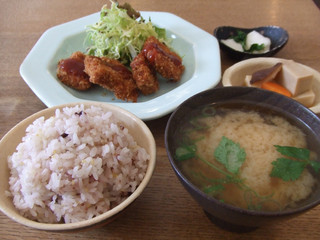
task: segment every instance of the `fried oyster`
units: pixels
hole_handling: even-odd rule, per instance
[[[100,57],[90,56],[86,56],[84,61],[85,69],[84,71],[89,75],[89,79],[91,83],[97,84],[113,92],[117,98],[127,101],[137,102],[138,90],[136,85],[132,77],[132,72],[128,69],[121,63],[117,60],[104,57],[98,58]]]
[[[58,79],[63,83],[68,86],[75,89],[80,90],[86,90],[90,88],[92,84],[89,80],[89,76],[84,72],[85,65],[84,67],[84,60],[86,56],[82,53],[78,51],[73,53],[70,57],[70,58],[60,60],[58,63],[57,74]]]
[[[180,56],[176,53],[170,50],[166,45],[162,43],[157,39],[151,35],[145,42],[142,51],[150,64],[154,67],[157,72],[165,78],[175,82],[179,81],[185,69],[184,65],[182,65],[182,60]]]
[[[137,55],[131,63],[130,66],[132,70],[133,75],[133,79],[134,79],[138,88],[142,93],[142,94],[147,95],[156,92],[159,88],[159,83],[157,79],[155,70],[149,63],[145,57],[143,52],[141,52],[141,53]]]

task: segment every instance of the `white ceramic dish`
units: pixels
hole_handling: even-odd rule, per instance
[[[172,46],[183,58],[183,63],[186,69],[180,82],[176,83],[171,83],[163,79],[160,83],[160,89],[154,94],[146,96],[140,95],[137,103],[126,102],[121,100],[115,99],[114,94],[100,87],[95,87],[88,91],[83,92],[72,89],[64,85],[57,79],[56,74],[57,64],[60,59],[69,57],[75,51],[85,51],[86,47],[84,43],[86,35],[86,31],[85,26],[99,21],[99,12],[61,25],[50,28],[43,34],[22,63],[20,67],[20,74],[32,90],[44,104],[50,107],[66,103],[84,101],[92,101],[107,102],[121,107],[131,112],[143,120],[149,120],[158,118],[173,111],[178,105],[188,98],[201,91],[214,87],[220,81],[221,75],[221,68],[219,46],[216,38],[185,20],[170,13],[162,12],[140,12],[145,19],[150,19],[155,25],[167,29],[167,35],[173,39]]]
[[[245,84],[244,80],[246,75],[250,75],[256,71],[261,69],[270,67],[274,65],[279,62],[283,62],[288,61],[287,59],[262,57],[261,58],[257,58],[245,60],[239,62],[235,64],[230,67],[223,73],[222,82],[223,86],[244,86]],[[312,87],[316,95],[314,103],[309,109],[315,113],[320,115],[320,73],[317,71],[305,65],[298,63],[308,69],[313,74],[314,78],[313,85]]]
[[[0,141],[0,196],[0,210],[14,221],[29,227],[42,230],[57,231],[72,231],[89,228],[106,224],[112,221],[127,209],[142,193],[147,186],[153,174],[156,162],[156,146],[154,138],[148,126],[140,119],[133,114],[117,106],[105,103],[97,102],[83,102],[81,103],[75,103],[65,104],[45,109],[30,116],[19,123],[6,134]],[[35,120],[43,116],[47,119],[50,117],[55,115],[55,111],[57,108],[61,109],[65,107],[72,107],[77,104],[83,104],[86,108],[93,105],[99,107],[100,107],[106,111],[111,111],[117,119],[121,119],[122,123],[127,127],[130,133],[140,146],[144,147],[150,156],[150,160],[148,166],[145,177],[135,191],[125,200],[122,203],[108,211],[94,218],[74,223],[66,223],[52,224],[36,222],[28,219],[19,214],[13,204],[12,200],[4,195],[5,191],[9,191],[9,180],[10,172],[8,168],[8,163],[7,158],[15,151],[17,146],[21,141],[22,137],[26,135],[25,130]]]

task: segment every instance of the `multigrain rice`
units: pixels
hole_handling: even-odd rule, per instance
[[[119,119],[116,119],[112,112],[107,112],[100,108],[93,106],[86,108],[81,104],[71,108],[66,107],[62,110],[56,109],[55,116],[45,120],[43,116],[34,121],[26,130],[26,134],[12,155],[8,157],[8,164],[11,174],[9,181],[10,189],[9,197],[13,197],[13,203],[22,215],[30,219],[46,223],[56,223],[60,222],[69,223],[90,219],[107,211],[121,203],[139,186],[145,175],[148,164],[149,156],[145,149],[139,146]]]

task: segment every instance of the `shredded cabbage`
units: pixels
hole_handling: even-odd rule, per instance
[[[100,14],[100,19],[97,23],[87,26],[87,38],[90,46],[87,50],[87,54],[97,56],[99,57],[106,56],[110,58],[117,59],[123,63],[126,64],[130,63],[135,56],[140,52],[146,39],[150,36],[154,36],[169,46],[170,41],[166,36],[166,29],[156,27],[152,23],[150,18],[148,22],[146,22],[141,15],[137,20],[130,17],[125,9],[119,8],[117,3],[111,1],[111,6],[109,10],[106,5],[102,7]]]

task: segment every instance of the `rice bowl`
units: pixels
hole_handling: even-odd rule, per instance
[[[139,196],[150,180],[155,164],[155,143],[151,132],[141,120],[121,108],[107,104],[95,103],[86,103],[82,105],[76,104],[63,105],[56,108],[47,109],[33,115],[20,123],[1,140],[0,147],[3,150],[0,157],[2,166],[2,179],[1,190],[4,194],[0,197],[0,208],[7,215],[16,221],[35,228],[50,230],[67,230],[95,225],[108,218],[116,215],[125,208]],[[8,185],[9,173],[8,167],[13,171]],[[25,134],[25,128],[28,133],[23,139],[24,143],[18,145]],[[12,203],[12,197],[14,197],[14,205],[19,208],[20,214]],[[12,155],[7,163],[7,158]],[[55,113],[56,117],[52,117]]]

